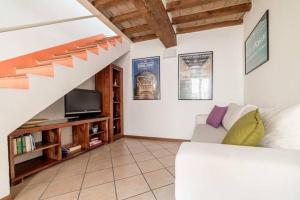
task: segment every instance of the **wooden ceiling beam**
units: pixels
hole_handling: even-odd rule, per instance
[[[154,32],[164,45],[167,48],[177,45],[177,41],[176,34],[173,28],[168,15],[166,11],[163,3],[162,0],[130,0],[138,10],[144,10],[142,14],[145,20],[149,26]]]
[[[205,5],[216,2],[221,1],[225,1],[223,0],[176,0],[178,1],[173,1],[169,2],[166,4],[166,8],[167,12],[172,12],[172,11],[184,9],[189,8],[196,6],[200,6]]]
[[[140,32],[147,31],[151,30],[147,24],[144,24],[136,26],[123,29],[122,30],[123,33],[127,35],[129,34],[136,33]]]
[[[95,0],[94,2],[93,0],[93,5],[99,10],[104,9],[110,7],[112,7],[124,1],[122,0]]]
[[[237,20],[231,20],[220,22],[208,24],[201,25],[188,27],[177,28],[176,31],[177,34],[181,34],[185,33],[201,31],[206,30],[217,28],[219,28],[231,26],[239,25],[243,23],[243,19],[239,19]]]
[[[120,15],[115,16],[110,19],[112,23],[113,22],[115,24],[116,24],[126,21],[131,20],[136,18],[141,17],[141,15],[140,11],[133,11],[131,12],[130,12]]]
[[[198,20],[208,19],[226,16],[234,14],[246,12],[250,10],[252,5],[249,1],[249,3],[245,3],[227,7],[215,9],[188,15],[180,16],[172,18],[172,23],[173,25],[190,22]]]
[[[131,40],[134,42],[139,42],[147,40],[155,39],[158,37],[154,34],[147,34],[149,35],[145,35],[136,37],[132,37]]]

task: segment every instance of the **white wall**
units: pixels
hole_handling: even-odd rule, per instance
[[[284,106],[292,104],[299,103],[300,99],[300,72],[299,59],[300,39],[299,41],[300,29],[299,23],[300,15],[300,0],[295,0],[284,1],[278,0],[253,0],[253,8],[246,16],[244,22],[244,41],[267,9],[270,11],[270,61],[255,70],[246,76],[245,77],[245,102],[265,107],[271,107]]]
[[[178,58],[164,59],[162,56],[165,49],[159,40],[154,40],[133,44],[131,47],[131,52],[117,61],[116,64],[124,68],[124,90],[125,134],[131,135],[131,134],[144,136],[155,137],[173,138],[190,139],[192,134],[195,123],[195,116],[200,113],[208,113],[215,104],[222,105],[226,105],[231,102],[243,103],[244,90],[243,92],[243,30],[242,26],[232,27],[182,35],[178,35],[178,44],[177,49],[179,54],[207,51],[214,51],[214,64],[213,68],[214,72],[214,99],[211,101],[199,101],[178,100]],[[131,59],[146,57],[150,56],[160,56],[161,62],[161,100],[151,101],[133,100],[132,83],[132,72]]]

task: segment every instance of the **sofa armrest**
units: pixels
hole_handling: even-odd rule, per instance
[[[281,200],[285,199],[292,200],[296,200],[300,199],[300,151],[272,149],[256,147],[251,147],[203,143],[191,142],[182,144],[176,157],[176,166],[175,171],[176,175],[175,186],[176,200],[197,200],[201,199],[210,200],[265,200],[269,199],[276,200]]]
[[[206,122],[208,115],[206,114],[199,114],[197,115],[196,116],[196,124],[206,124]]]

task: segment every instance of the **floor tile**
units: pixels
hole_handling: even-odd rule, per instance
[[[153,152],[151,151],[155,151],[163,149],[163,147],[159,145],[155,144],[155,145],[148,146],[146,147],[149,151]]]
[[[49,183],[37,183],[39,184],[35,184],[27,186],[26,186],[20,190],[19,191],[18,193],[13,195],[14,196],[14,200],[38,200],[42,194],[43,192],[47,187]]]
[[[130,148],[130,152],[133,154],[139,154],[137,153],[147,152],[147,149],[145,147],[141,146],[141,147]]]
[[[110,159],[111,157],[110,152],[100,151],[92,151],[90,155],[90,161],[93,160],[99,160]]]
[[[108,183],[106,184],[105,184],[89,188],[81,190],[79,198],[79,200],[116,200],[115,188],[114,183]]]
[[[73,176],[81,174],[84,174],[86,170],[87,163],[83,162],[85,163],[75,163],[71,165],[71,164],[66,165],[61,167],[58,172],[55,178],[60,178]]]
[[[164,168],[164,167],[157,159],[153,159],[151,160],[144,161],[142,162],[138,162],[138,164],[142,172],[144,173],[153,171]]]
[[[114,150],[116,151],[111,151],[111,154],[112,158],[123,156],[127,156],[130,155],[130,151],[128,150]]]
[[[14,198],[18,200],[36,200],[40,199],[57,200],[93,200],[116,200],[116,191],[120,200],[174,200],[175,155],[180,147],[180,143],[139,139],[133,139],[123,138],[111,144],[106,145],[52,167],[25,179],[23,183],[11,188],[11,193]],[[145,178],[141,175],[141,170],[143,171]],[[115,184],[113,181],[114,177],[116,180]],[[149,184],[153,191],[150,191]],[[81,185],[83,189],[80,192]],[[114,169],[112,163],[113,159]]]
[[[111,159],[108,159],[104,160],[98,160],[90,161],[87,166],[87,170],[85,171],[90,172],[97,171],[109,168],[112,168],[112,164]]]
[[[148,152],[144,152],[137,154],[133,154],[134,159],[138,162],[144,161],[154,159],[156,158],[151,154],[153,153],[151,153],[147,151]]]
[[[136,176],[120,180],[116,181],[116,187],[118,199],[124,199],[140,194],[144,193],[150,190],[145,180],[142,175],[137,175],[139,176]]]
[[[172,185],[170,185],[163,187],[157,189],[153,191],[155,196],[157,200],[175,200],[175,188],[173,183]]]
[[[43,199],[68,193],[79,190],[81,186],[83,179],[83,175],[76,175],[76,176],[60,178],[58,179],[54,179],[50,184],[47,189],[44,193],[42,197]]]
[[[113,163],[113,165],[114,167],[119,166],[130,164],[135,163],[135,162],[132,156],[130,155],[126,156],[124,156],[116,157],[112,159]]]
[[[167,167],[167,169],[174,177],[175,175],[175,166],[170,166],[172,167]]]
[[[146,178],[147,182],[150,186],[151,189],[155,189],[164,186],[174,183],[174,178],[166,169],[162,169],[160,170],[156,170],[158,171],[151,172],[144,174],[145,178]]]
[[[141,174],[141,172],[137,165],[138,164],[131,164],[129,165],[120,166],[115,168],[114,169],[114,175],[116,180],[125,178]]]
[[[36,174],[32,176],[31,176],[24,180],[26,185],[30,185],[40,183],[48,182],[48,183],[52,181],[52,179],[56,176],[57,172],[59,169],[54,170],[50,168],[48,169],[47,169]]]
[[[173,156],[165,156],[167,157],[158,158],[162,164],[166,167],[175,166],[175,158],[177,157]]]
[[[78,199],[79,191],[75,191],[75,192],[68,193],[63,195],[57,196],[51,198],[45,199],[48,200],[76,200]]]
[[[148,193],[144,193],[140,195],[139,195],[126,199],[127,200],[156,200],[153,194],[151,193],[153,192],[146,192]]]
[[[176,146],[178,147],[170,147],[166,148],[168,151],[174,154],[177,154],[178,150],[179,150],[180,146]]]
[[[155,145],[158,143],[155,141],[146,141],[142,142],[143,145],[147,147],[150,146]]]
[[[89,173],[86,173],[84,179],[82,187],[85,188],[98,185],[105,183],[112,182],[114,180],[113,177],[113,173],[112,169],[106,169],[102,170]]]
[[[152,151],[152,154],[157,158],[166,157],[167,156],[171,156],[172,154],[168,151],[164,149],[160,149],[158,150]]]

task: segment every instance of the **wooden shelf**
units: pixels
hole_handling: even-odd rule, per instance
[[[109,128],[108,130],[109,117],[101,117],[103,118],[98,118],[79,120],[75,121],[61,120],[57,120],[49,121],[42,123],[35,127],[19,129],[16,130],[8,136],[9,148],[9,154],[10,176],[11,184],[13,185],[20,182],[26,177],[49,167],[56,164],[75,157],[88,151],[95,148],[99,147],[100,145],[90,147],[89,144],[91,136],[90,135],[90,127],[95,124],[99,126],[99,131],[95,135],[97,134],[99,138],[103,141],[101,144],[102,145],[108,142],[108,136]],[[25,134],[33,134],[41,131],[42,141],[36,143],[36,149],[33,151],[24,153],[17,155],[13,155],[14,151],[14,144],[13,140]],[[72,127],[72,132],[73,140],[72,144],[81,145],[81,149],[76,152],[72,153],[65,157],[62,157],[61,128],[65,127]],[[16,163],[16,157],[28,155],[36,152],[41,152],[42,156],[17,164]]]
[[[52,159],[50,159],[42,156],[20,163],[15,165],[15,171],[16,177],[11,180],[14,181],[15,181],[23,179],[25,177],[42,170],[43,169],[45,169],[58,163],[60,161]]]
[[[103,99],[103,108],[102,110],[105,115],[112,116],[114,117],[109,122],[109,142],[112,142],[122,137],[124,132],[123,117],[123,69],[113,64],[111,64],[106,67],[96,74],[95,81],[96,81],[95,86],[96,90],[102,93]],[[114,131],[119,132],[120,137],[114,137]],[[117,114],[120,116],[113,116]],[[114,85],[115,82],[118,85]]]
[[[41,142],[37,142],[36,144],[35,142],[36,148],[36,149],[32,151],[23,153],[21,154],[14,155],[14,157],[18,157],[21,156],[35,153],[46,149],[53,148],[60,145],[59,143],[50,143],[52,142],[45,143]]]
[[[90,137],[104,133],[106,131],[99,131],[96,133],[90,133],[89,136]]]

